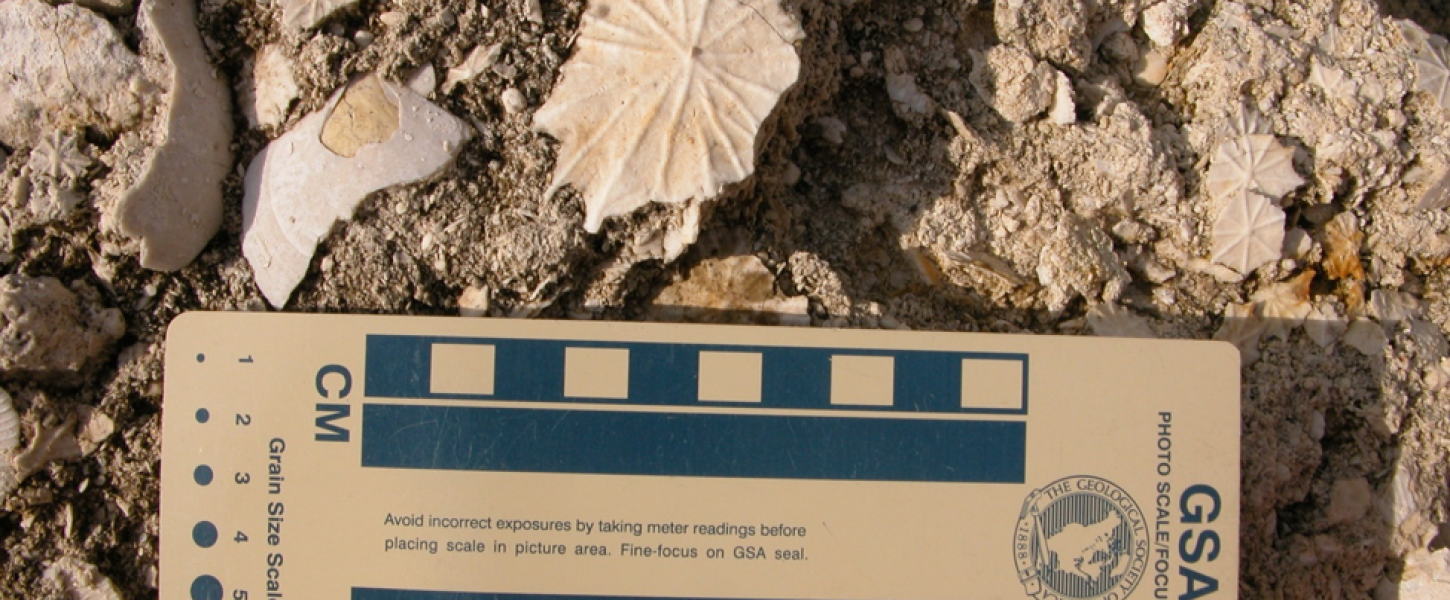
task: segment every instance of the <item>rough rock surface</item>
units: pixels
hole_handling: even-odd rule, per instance
[[[53,6],[39,0],[10,0],[0,4],[0,79],[6,83],[0,87],[0,144],[31,147],[48,131],[95,127],[112,135],[137,122],[143,109],[142,91],[147,86],[140,77],[139,60],[120,35],[104,18],[76,4]]]
[[[12,378],[72,379],[89,367],[94,367],[125,331],[120,310],[100,307],[95,292],[83,284],[78,286],[81,296],[53,277],[36,278],[13,274],[0,277],[0,343],[0,374]]]

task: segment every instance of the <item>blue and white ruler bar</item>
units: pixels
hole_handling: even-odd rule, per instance
[[[1025,415],[1028,403],[1028,358],[1026,354],[697,344],[381,335],[367,336],[366,397],[453,400],[506,400],[515,406],[468,406],[466,402],[426,405],[373,404],[364,409],[362,459],[366,467],[683,476],[1021,483],[1025,461],[1026,424],[1021,421],[925,418],[920,416]],[[735,406],[735,413],[679,411],[704,406]],[[610,410],[636,407],[675,409],[660,411]]]

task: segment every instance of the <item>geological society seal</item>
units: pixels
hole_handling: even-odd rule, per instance
[[[1147,522],[1140,508],[1127,492],[1112,482],[1093,476],[1072,476],[1061,479],[1033,492],[1025,499],[1013,538],[1013,554],[1020,578],[1028,595],[1038,600],[1077,599],[1122,600],[1128,598],[1143,576],[1147,564],[1149,539]]]

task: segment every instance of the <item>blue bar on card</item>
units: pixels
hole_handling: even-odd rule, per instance
[[[361,462],[363,467],[453,470],[750,478],[991,483],[1023,483],[1025,470],[1025,422],[995,421],[743,414],[677,413],[451,405],[436,406],[368,404],[363,407]]]

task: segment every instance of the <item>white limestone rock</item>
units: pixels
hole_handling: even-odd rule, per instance
[[[120,34],[102,17],[73,3],[53,7],[38,0],[10,0],[0,3],[0,82],[0,143],[13,147],[34,147],[45,133],[92,127],[111,135],[135,124],[141,115],[145,99],[138,91],[145,88],[138,58],[126,45]]]
[[[968,79],[976,91],[1004,118],[1014,123],[1023,123],[1047,111],[1053,104],[1056,97],[1058,80],[1056,71],[1046,63],[1040,62],[1024,51],[1006,45],[996,45],[985,52],[969,51],[974,65]]]
[[[293,129],[277,139],[255,157],[247,170],[243,203],[242,247],[258,286],[272,306],[282,307],[305,276],[316,246],[330,232],[336,222],[349,220],[358,203],[375,191],[432,177],[450,165],[472,133],[469,126],[408,88],[368,75],[335,92],[323,109],[301,119]]]
[[[1446,169],[1439,176],[1436,181],[1425,190],[1416,206],[1417,210],[1431,210],[1444,208],[1450,205],[1450,169]]]
[[[1049,61],[1075,71],[1085,70],[1092,61],[1093,37],[1089,29],[1103,3],[1080,0],[995,0],[992,11],[997,37],[1010,45],[1030,51],[1035,58]]]
[[[126,192],[115,208],[114,221],[119,232],[140,242],[140,263],[144,268],[162,271],[177,271],[191,262],[217,231],[222,221],[222,180],[233,170],[231,96],[226,79],[210,63],[196,24],[196,0],[143,0],[140,18],[160,42],[171,68],[168,105],[160,124],[163,143],[151,157],[140,180]]]
[[[121,313],[115,308],[100,308],[98,294],[82,285],[77,287],[87,298],[83,298],[54,278],[12,274],[0,278],[0,374],[10,378],[21,377],[68,382],[97,362],[124,333],[125,325]]]
[[[241,87],[242,110],[251,127],[276,127],[284,121],[292,104],[301,92],[294,76],[294,64],[279,45],[273,44],[262,48],[252,60],[247,63]]]
[[[500,94],[500,102],[508,114],[518,114],[524,111],[528,108],[528,101],[518,89],[513,87],[508,87]]]
[[[585,197],[585,230],[596,233],[608,217],[627,214],[650,202],[671,203],[714,198],[726,185],[746,179],[754,172],[758,132],[781,96],[799,77],[800,63],[794,44],[804,37],[798,23],[773,0],[715,0],[683,4],[684,19],[656,3],[637,0],[592,0],[584,15],[572,58],[561,68],[560,80],[545,104],[534,114],[534,127],[561,142],[549,194],[571,184]]]

